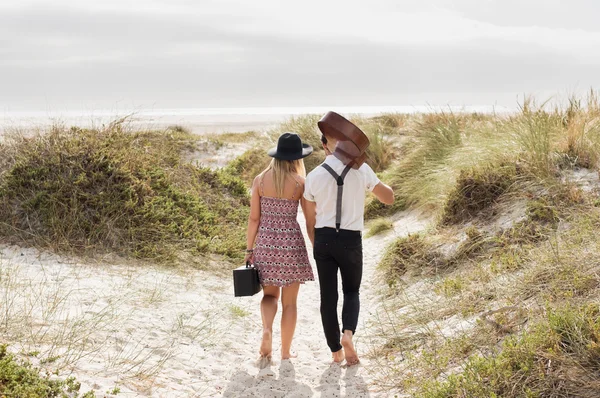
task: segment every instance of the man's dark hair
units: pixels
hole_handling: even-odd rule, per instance
[[[326,139],[325,135],[322,134],[321,136],[321,140],[322,144],[326,145],[327,143],[327,137]]]

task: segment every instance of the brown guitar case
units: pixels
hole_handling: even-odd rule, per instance
[[[318,124],[320,131],[326,136],[332,137],[338,141],[334,150],[333,155],[346,165],[351,164],[353,169],[358,169],[367,160],[366,150],[370,144],[368,137],[355,125],[337,113],[330,111],[322,117]]]

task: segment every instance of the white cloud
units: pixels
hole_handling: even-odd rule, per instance
[[[584,0],[574,0],[568,4],[557,0],[450,0],[420,1],[366,0],[285,2],[278,0],[139,0],[84,1],[80,0],[0,0],[0,85],[3,89],[0,105],[18,102],[36,103],[41,98],[73,99],[100,98],[110,101],[126,98],[136,101],[213,105],[254,102],[330,102],[340,97],[349,104],[400,101],[429,95],[447,101],[468,98],[482,98],[481,93],[502,93],[545,92],[600,84],[594,70],[600,67],[600,31],[592,17],[600,12],[600,5]]]

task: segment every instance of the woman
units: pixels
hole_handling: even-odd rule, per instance
[[[281,359],[288,359],[294,356],[290,350],[296,324],[297,314],[296,301],[300,284],[314,279],[303,236],[297,221],[298,203],[304,208],[304,187],[305,167],[302,159],[312,153],[312,147],[302,143],[300,137],[293,133],[285,133],[279,137],[278,146],[267,152],[273,159],[267,169],[255,178],[252,187],[251,209],[248,223],[246,261],[254,264],[257,269],[264,294],[261,304],[263,330],[260,351],[261,359],[270,360],[272,355],[272,329],[280,295],[282,303],[281,334]]]

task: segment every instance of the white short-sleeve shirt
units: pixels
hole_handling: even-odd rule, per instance
[[[366,192],[372,190],[380,181],[369,165],[365,163],[357,170],[351,168],[345,178],[343,191],[342,206],[341,229],[357,231],[362,231],[364,227],[364,207]],[[318,166],[306,176],[304,198],[309,201],[316,202],[316,228],[330,227],[335,229],[337,192],[337,182],[333,177],[324,167]],[[333,155],[328,155],[324,162],[330,166],[340,176],[346,166]]]

